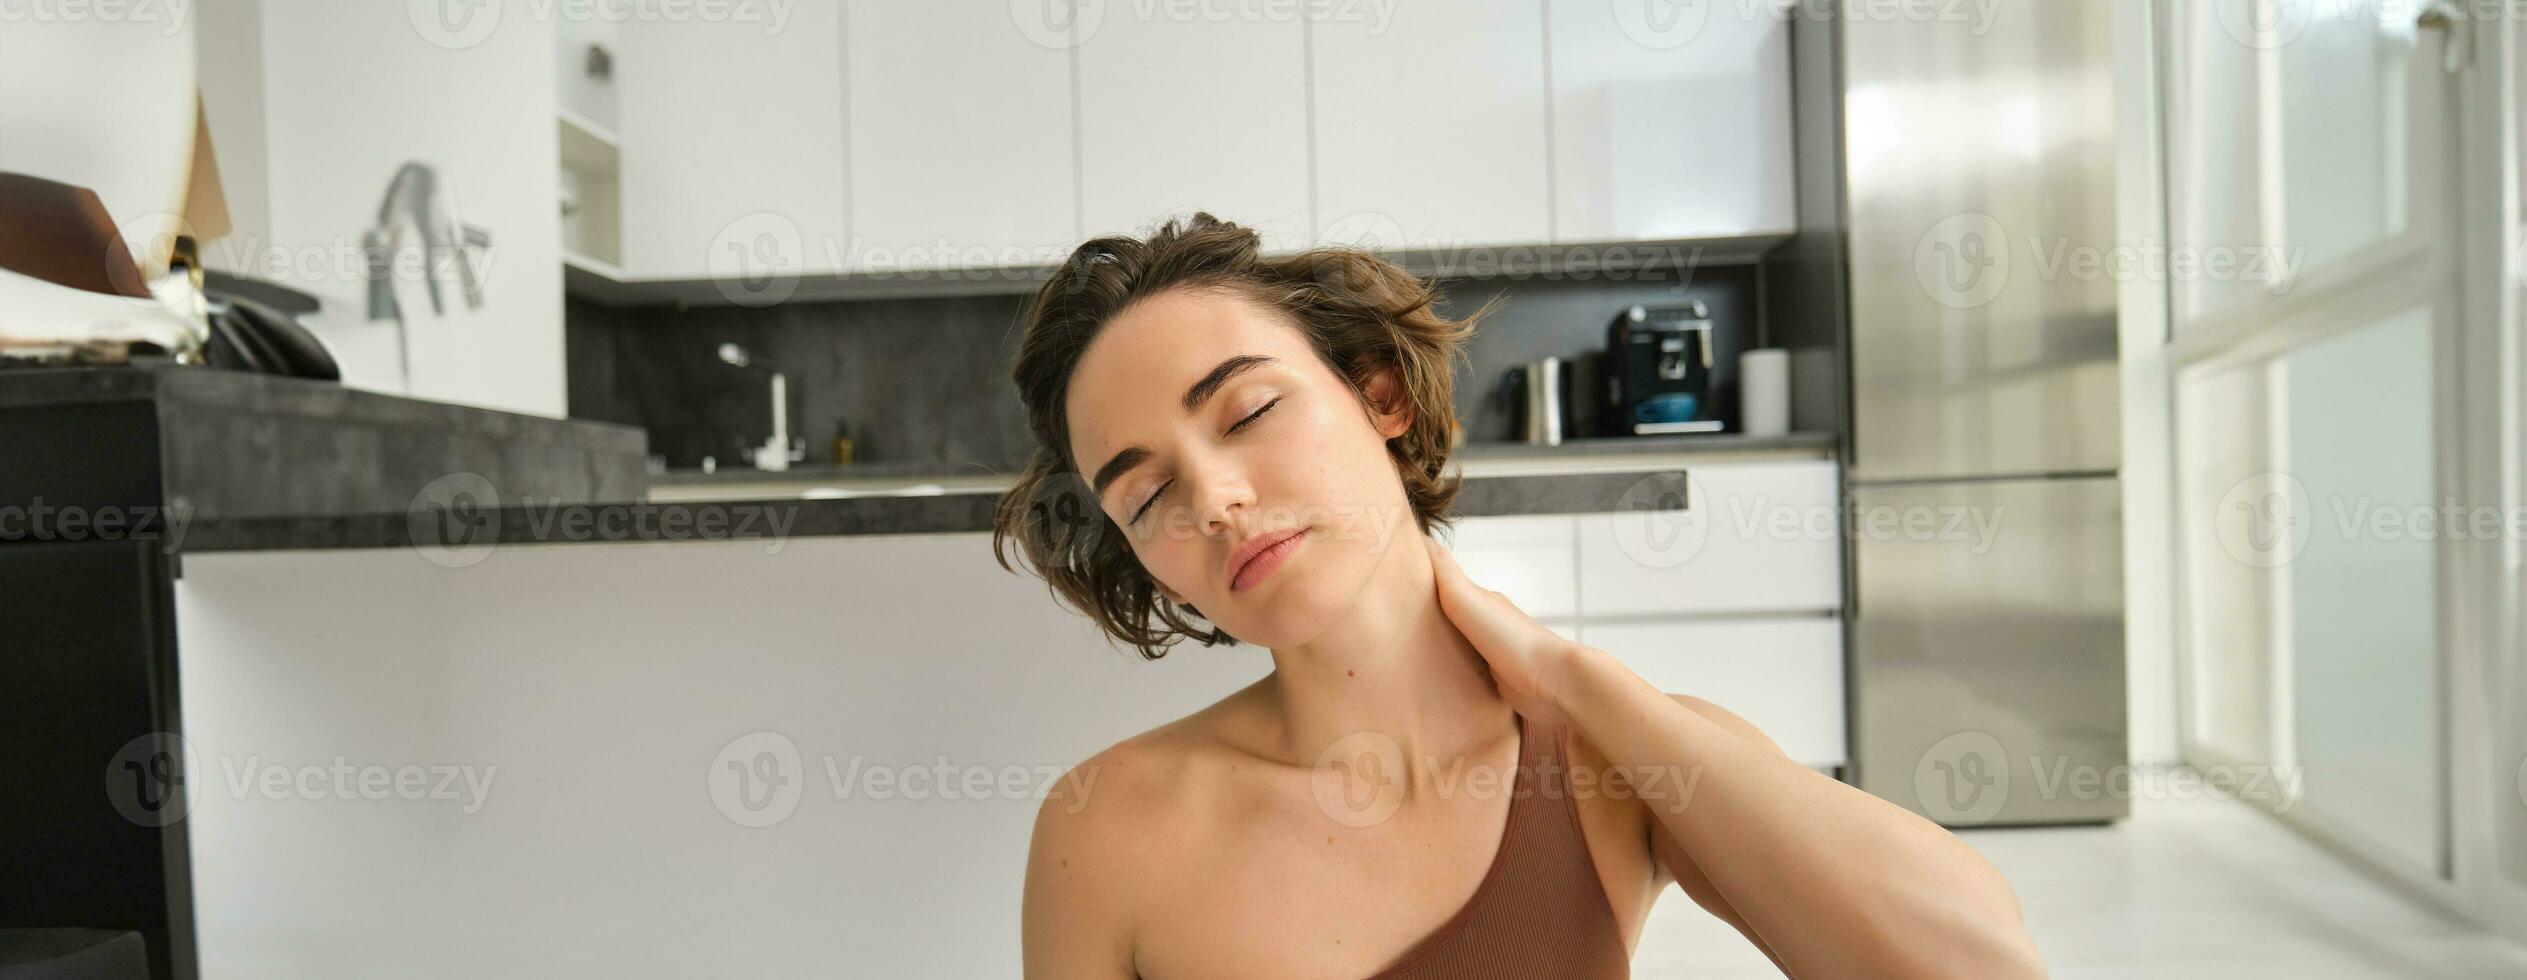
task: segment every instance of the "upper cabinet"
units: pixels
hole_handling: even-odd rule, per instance
[[[1447,249],[1471,245],[1544,243],[1551,236],[1545,19],[1541,0],[1452,3],[1301,5],[1326,12],[1311,23],[1317,238],[1332,243],[1415,249]]]
[[[1649,2],[1643,0],[1552,0],[1550,24],[1554,242],[1720,237],[1789,232],[1794,226],[1787,23],[1767,5]]]
[[[1071,47],[1082,18],[1061,2],[1017,4],[976,0],[856,0],[848,4],[844,30],[847,76],[852,244],[845,271],[860,272],[1048,264],[1059,260],[1080,238]]]
[[[636,279],[713,280],[1052,265],[1090,235],[1147,233],[1165,218],[1203,211],[1258,229],[1273,253],[1326,243],[1412,251],[1782,234],[1793,228],[1787,21],[1771,5],[1584,0],[1263,5],[1228,11],[1176,3],[851,0],[798,6],[777,33],[749,21],[627,21],[619,74],[623,275]]]
[[[1112,4],[1093,21],[1081,21],[1077,63],[1082,202],[1086,236],[1144,233],[1165,217],[1203,211],[1259,230],[1267,251],[1294,251],[1310,242],[1306,27],[1299,18],[1223,18],[1139,16],[1134,5]]]
[[[705,276],[832,273],[846,233],[841,15],[831,4],[797,4],[779,31],[745,19],[628,18],[618,27],[621,56],[614,62],[620,105],[621,266],[633,278],[701,278]]]

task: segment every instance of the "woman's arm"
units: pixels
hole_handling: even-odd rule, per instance
[[[1518,610],[1505,596],[1472,583],[1436,541],[1432,547],[1442,608],[1483,655],[1497,685],[1519,710],[1566,717],[1628,784],[1639,788],[1651,816],[1794,977],[2043,977],[2046,969],[2024,926],[2014,892],[1996,869],[1949,831],[1917,815],[1801,765],[1767,743],[1743,736],[1661,692],[1606,652],[1562,639]]]

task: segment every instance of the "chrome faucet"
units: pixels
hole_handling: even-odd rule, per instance
[[[464,260],[463,249],[490,247],[490,231],[457,219],[453,192],[444,188],[434,168],[418,162],[407,162],[399,168],[385,193],[374,224],[364,236],[368,278],[368,316],[370,320],[402,319],[389,265],[401,247],[405,225],[417,227],[425,250],[425,263],[454,258],[468,308],[479,309],[483,304],[483,287],[472,264]],[[439,278],[426,267],[424,275],[434,315],[444,313]]]
[[[776,472],[787,470],[789,463],[804,460],[804,439],[793,440],[789,433],[786,384],[786,375],[770,362],[733,343],[722,343],[718,349],[719,360],[735,367],[765,372],[769,375],[770,387],[772,432],[763,445],[751,448],[745,454],[751,464],[760,470]]]
[[[393,318],[397,325],[399,359],[406,384],[412,381],[409,328],[395,293],[391,264],[402,245],[403,230],[407,223],[419,229],[425,251],[424,275],[434,316],[444,314],[439,280],[428,264],[451,258],[456,262],[468,309],[479,309],[483,304],[482,284],[462,249],[490,247],[489,230],[457,220],[452,191],[443,192],[435,169],[417,162],[407,162],[398,169],[381,202],[375,224],[363,235],[367,263],[367,314],[370,321]]]

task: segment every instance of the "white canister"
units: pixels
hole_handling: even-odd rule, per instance
[[[1790,405],[1788,351],[1780,348],[1748,349],[1740,354],[1738,377],[1740,397],[1740,415],[1743,432],[1750,436],[1780,436],[1788,433]]]

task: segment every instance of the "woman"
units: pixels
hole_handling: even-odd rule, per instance
[[[1426,285],[1373,255],[1339,248],[1262,259],[1253,231],[1200,213],[1141,240],[1114,236],[1085,242],[1034,297],[1014,373],[1039,448],[999,511],[994,547],[1006,568],[1012,547],[1061,599],[1152,660],[1181,639],[1268,647],[1273,672],[1192,715],[1128,739],[1082,762],[1081,794],[1048,797],[1036,823],[1024,900],[1024,960],[1029,978],[1623,977],[1650,907],[1670,882],[1755,942],[1787,974],[1803,977],[2023,977],[2044,975],[2006,880],[1942,827],[1791,761],[1758,729],[1709,701],[1659,692],[1602,651],[1565,641],[1465,575],[1427,532],[1449,520],[1453,363],[1477,319],[1443,320]]]

